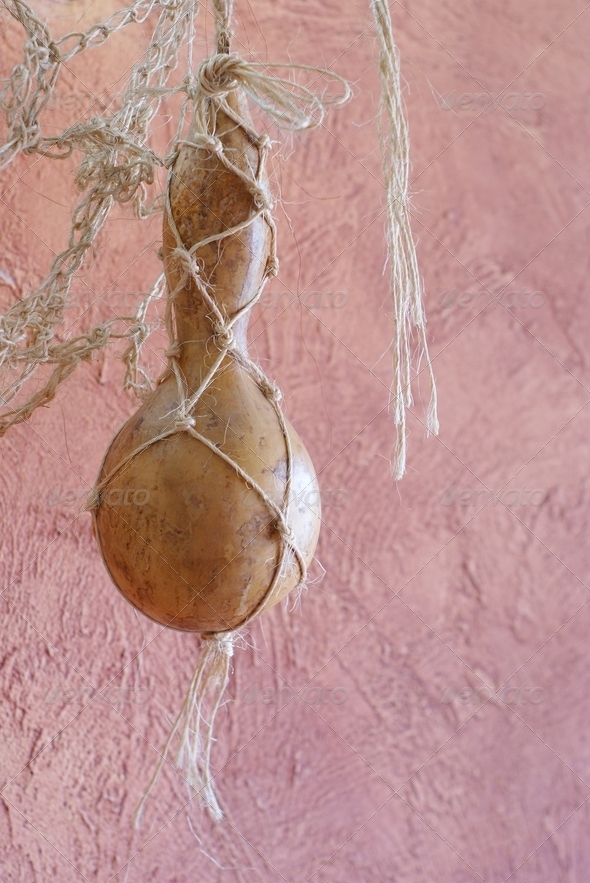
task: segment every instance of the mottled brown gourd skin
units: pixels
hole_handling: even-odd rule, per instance
[[[178,629],[212,633],[238,627],[260,604],[273,580],[282,544],[269,508],[221,458],[184,431],[151,445],[110,480],[95,514],[96,534],[107,569],[122,594],[152,620]],[[278,506],[283,506],[287,463],[285,441],[273,406],[250,375],[230,356],[226,356],[219,372],[192,412],[196,430],[213,442],[253,477]],[[172,213],[185,248],[246,219],[252,213],[252,197],[244,183],[224,168],[217,155],[182,144],[175,166],[171,190]],[[256,294],[262,279],[270,248],[270,229],[262,216],[239,234],[199,249],[204,277],[210,281],[215,299],[229,317]],[[182,349],[179,363],[193,392],[219,353],[201,296],[191,282],[176,299],[177,330]],[[170,373],[116,436],[107,454],[98,482],[116,468],[132,451],[170,426],[170,415],[179,404],[176,378]],[[292,496],[288,521],[307,564],[311,562],[319,534],[319,492],[305,497],[318,501],[312,509],[300,501],[301,493],[318,490],[314,467],[299,437],[287,421],[293,452]],[[216,129],[233,162],[249,174],[258,170],[258,152],[241,129],[219,111]],[[258,612],[273,606],[298,584],[301,572],[292,555],[290,568]],[[164,263],[170,291],[178,284],[177,265],[169,256],[177,242],[164,219]],[[107,505],[118,498],[111,490],[146,490],[150,499],[143,505]],[[236,90],[227,100],[245,119],[249,119],[245,98]],[[233,327],[239,348],[246,348],[247,316]]]

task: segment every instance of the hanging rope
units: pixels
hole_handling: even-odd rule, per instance
[[[210,769],[210,757],[213,740],[214,722],[229,680],[231,659],[234,651],[235,634],[231,632],[203,636],[198,663],[180,712],[173,724],[151,780],[137,808],[134,822],[136,829],[141,826],[146,803],[156,783],[176,736],[178,744],[174,760],[175,766],[182,771],[187,782],[197,793],[201,802],[208,810],[214,821],[219,821],[224,817],[217,798]],[[203,713],[207,699],[212,704],[208,719]]]
[[[425,317],[422,302],[422,289],[415,246],[411,229],[408,187],[410,165],[409,154],[409,139],[402,98],[399,53],[394,43],[390,13],[386,0],[370,0],[380,44],[379,70],[381,83],[381,96],[378,127],[387,204],[387,220],[386,227],[391,289],[394,316],[393,373],[390,402],[396,428],[396,435],[391,464],[392,474],[395,479],[401,479],[406,471],[407,442],[406,411],[413,403],[411,388],[412,356],[411,346],[413,329],[417,330],[418,338],[417,366],[424,358],[430,386],[430,397],[426,422],[427,435],[438,434],[439,428],[435,379],[427,345]]]
[[[9,405],[42,364],[54,366],[48,381],[29,398],[0,414],[0,438],[13,425],[29,418],[36,408],[46,404],[54,397],[59,386],[81,362],[119,337],[132,341],[124,357],[128,368],[124,386],[145,393],[151,388],[147,377],[140,381],[137,360],[141,345],[151,330],[145,323],[145,310],[155,295],[152,290],[134,317],[127,317],[132,327],[117,333],[112,326],[122,317],[115,317],[64,343],[56,343],[56,328],[64,321],[72,282],[82,266],[86,253],[105,223],[115,203],[131,203],[138,217],[144,217],[152,210],[146,205],[147,186],[153,184],[156,166],[165,164],[148,146],[149,127],[165,96],[180,90],[187,91],[187,83],[171,88],[167,83],[178,62],[178,55],[188,24],[199,10],[197,0],[139,2],[82,33],[71,33],[54,42],[48,29],[23,0],[3,0],[8,10],[23,26],[28,34],[23,62],[15,67],[0,95],[0,108],[4,111],[9,127],[7,144],[0,151],[0,168],[5,168],[20,152],[37,153],[54,158],[67,158],[77,149],[84,155],[75,179],[78,189],[88,193],[73,211],[68,247],[54,259],[48,276],[36,291],[14,303],[0,318],[0,368],[20,373],[0,395],[3,404]],[[110,34],[133,21],[142,22],[155,7],[161,11],[145,58],[133,67],[120,109],[111,116],[95,117],[86,123],[79,122],[57,137],[43,137],[39,118],[55,85],[61,65],[78,52],[104,42]]]

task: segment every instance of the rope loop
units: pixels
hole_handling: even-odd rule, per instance
[[[88,343],[94,347],[100,347],[104,346],[111,336],[110,328],[106,325],[98,325],[87,335]]]

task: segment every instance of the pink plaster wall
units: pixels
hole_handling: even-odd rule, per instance
[[[3,439],[0,477],[2,620],[0,651],[0,880],[4,883],[288,881],[292,883],[500,883],[581,883],[590,879],[589,811],[590,783],[588,638],[589,364],[585,346],[590,330],[587,305],[590,108],[590,13],[584,0],[473,0],[394,3],[391,10],[402,55],[412,144],[414,224],[427,297],[431,346],[440,389],[441,438],[424,441],[422,397],[410,421],[409,474],[399,486],[389,479],[388,461],[393,435],[387,412],[391,330],[384,263],[382,187],[374,122],[377,98],[376,43],[366,2],[237,0],[239,42],[264,59],[328,64],[354,82],[355,99],[315,133],[287,140],[274,167],[284,203],[279,213],[281,272],[270,293],[324,291],[323,307],[259,308],[251,327],[254,350],[286,393],[286,410],[314,457],[326,502],[318,557],[327,574],[306,595],[300,612],[275,609],[251,628],[251,647],[237,651],[229,701],[218,721],[214,766],[230,823],[215,833],[170,770],[164,775],[139,834],[130,821],[187,684],[198,652],[198,637],[163,630],[136,614],[112,586],[102,566],[87,516],[63,504],[67,490],[80,495],[93,483],[106,445],[137,404],[121,391],[122,367],[113,355],[81,367],[52,404]],[[0,179],[0,284],[3,306],[41,280],[54,253],[65,246],[74,166],[22,156]],[[100,236],[78,293],[145,289],[158,271],[159,220],[141,224],[120,210]],[[146,29],[126,33],[68,66],[61,94],[112,91],[145,45]],[[541,505],[441,505],[441,491],[542,489]],[[337,687],[340,704],[251,702],[255,689]],[[451,292],[542,292],[542,296],[473,309],[468,296],[453,307],[440,295]],[[5,76],[19,57],[22,34],[4,11],[0,17],[0,72]],[[143,688],[128,705],[80,701],[80,688],[109,684]],[[73,27],[85,6],[34,1],[59,34]],[[518,110],[472,108],[469,95],[518,93]],[[516,688],[487,704],[469,690]],[[72,121],[76,109],[53,109],[47,125]],[[93,321],[112,315],[103,297],[85,315]],[[202,13],[198,51],[202,57],[210,24]],[[83,22],[105,17],[106,5],[93,3]],[[441,110],[435,95],[454,93],[454,109]],[[152,339],[152,364],[161,365],[162,339]],[[328,292],[344,292],[340,308],[326,306]],[[70,702],[55,698],[57,691],[77,691]]]

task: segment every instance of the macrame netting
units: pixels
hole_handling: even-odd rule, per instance
[[[264,279],[277,273],[272,200],[259,179],[270,145],[269,138],[255,134],[228,106],[225,97],[232,88],[242,88],[275,125],[290,131],[303,131],[321,124],[329,106],[345,103],[350,93],[344,80],[331,72],[303,65],[264,65],[230,55],[232,0],[211,0],[216,22],[217,54],[201,63],[195,76],[189,59],[188,72],[178,84],[170,84],[184,44],[191,48],[199,0],[139,0],[83,32],[74,32],[56,40],[24,0],[0,0],[27,33],[23,61],[15,67],[0,93],[0,107],[8,123],[6,143],[0,150],[0,170],[6,168],[21,152],[61,159],[80,151],[83,156],[74,181],[84,196],[73,211],[68,247],[55,258],[45,279],[35,292],[15,302],[0,318],[0,368],[14,377],[0,392],[0,436],[49,402],[78,365],[117,339],[126,340],[124,386],[144,398],[154,387],[140,361],[141,349],[153,329],[146,320],[150,303],[166,297],[166,278],[161,273],[133,317],[116,316],[60,343],[57,333],[71,305],[71,285],[81,269],[88,251],[115,204],[130,203],[138,219],[163,210],[176,236],[175,257],[181,270],[181,286],[191,279],[207,305],[219,356],[198,390],[189,393],[179,368],[173,313],[176,291],[168,292],[165,321],[169,338],[168,361],[178,383],[180,408],[155,443],[178,432],[186,432],[226,461],[269,508],[281,540],[278,566],[266,596],[239,627],[246,625],[257,613],[294,560],[299,568],[299,587],[305,583],[306,568],[288,521],[292,458],[289,438],[280,404],[281,394],[256,364],[234,346],[232,328],[235,321],[254,306],[262,291],[235,315],[226,318],[201,278],[194,253],[210,239],[185,249],[170,211],[169,186],[189,110],[193,110],[193,146],[214,151],[231,173],[246,177],[228,158],[211,125],[211,105],[219,107],[247,131],[260,154],[259,175],[247,180],[256,210],[244,224],[224,232],[222,236],[234,235],[262,214],[272,230],[272,251]],[[386,197],[386,227],[394,319],[392,407],[396,433],[391,473],[401,479],[406,467],[406,409],[412,405],[412,335],[417,330],[417,365],[424,358],[431,391],[426,423],[427,434],[438,432],[434,378],[428,351],[420,279],[409,217],[409,146],[401,93],[399,56],[393,40],[390,15],[385,0],[370,0],[380,44],[381,103],[378,118]],[[285,440],[288,463],[283,507],[277,506],[240,467],[197,431],[191,412],[228,355],[241,363],[272,403]],[[133,68],[118,111],[73,124],[58,137],[45,137],[40,120],[64,63],[78,53],[103,44],[113,32],[159,14],[148,50]],[[210,762],[213,721],[227,683],[236,631],[204,635],[201,657],[182,708],[172,728],[151,783],[138,810],[138,822],[148,794],[176,739],[175,763],[217,820],[222,814],[213,789]],[[149,144],[150,126],[164,99],[176,93],[184,94],[175,136],[168,156],[158,156]],[[280,67],[328,75],[344,86],[343,94],[333,99],[271,72]],[[159,167],[170,171],[164,200],[148,204],[148,190]],[[31,394],[28,386],[41,366],[50,366],[50,373]],[[112,474],[101,479],[89,508],[95,509]],[[204,711],[207,696],[211,710],[206,718]]]

